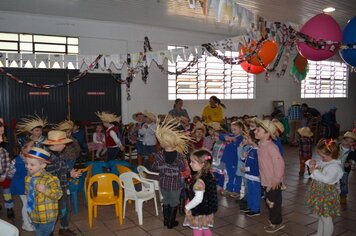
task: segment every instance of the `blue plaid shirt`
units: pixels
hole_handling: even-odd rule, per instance
[[[294,105],[292,106],[288,109],[288,119],[291,120],[301,120],[303,119],[303,115],[301,107],[302,106]]]

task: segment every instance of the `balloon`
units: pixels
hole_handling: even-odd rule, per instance
[[[261,66],[256,66],[252,64],[250,64],[247,62],[243,62],[241,63],[240,64],[240,65],[243,69],[244,70],[248,73],[257,74],[261,73],[265,71],[265,68]]]
[[[264,65],[266,65],[266,66],[272,62],[275,58],[278,52],[278,48],[276,43],[274,41],[268,40],[264,40],[260,49],[257,53],[258,57],[260,58]],[[257,56],[253,56],[250,61],[250,64],[257,66],[261,66],[257,58]],[[252,41],[249,50],[250,53],[253,53],[257,44],[255,41]],[[247,51],[249,45],[244,45],[246,46],[242,46],[242,51],[244,55]]]
[[[353,17],[348,23],[344,29],[343,34],[343,43],[346,44],[351,44],[356,43],[356,17]],[[356,49],[354,49],[348,48],[350,49],[346,49],[340,50],[340,55],[343,60],[348,64],[353,67],[356,67]]]
[[[339,25],[331,16],[324,13],[322,13],[313,17],[306,22],[301,29],[300,32],[307,35],[312,38],[318,40],[322,39],[323,40],[328,40],[336,42],[341,42],[342,38],[342,32]],[[297,48],[300,54],[306,58],[310,60],[316,61],[320,61],[325,60],[333,56],[338,50],[330,51],[328,47],[324,49],[316,49],[307,45],[306,43],[302,42],[297,42]]]

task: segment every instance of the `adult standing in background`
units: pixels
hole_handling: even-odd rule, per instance
[[[307,125],[309,121],[313,118],[320,117],[321,114],[320,113],[317,109],[310,107],[305,103],[304,102],[301,106],[303,112],[303,116],[305,120],[305,125]]]
[[[226,106],[215,96],[211,96],[209,100],[209,105],[206,105],[202,113],[202,117],[204,122],[206,123],[217,122],[221,124],[223,120],[224,116],[224,111],[222,110],[226,108]]]
[[[328,112],[324,113],[322,116],[321,124],[326,127],[325,137],[328,138],[334,138],[332,139],[338,138],[340,130],[340,125],[337,123],[336,118],[336,110],[337,110],[336,106],[331,106]]]
[[[189,121],[190,119],[187,110],[182,108],[183,106],[183,100],[179,98],[178,97],[175,101],[174,105],[172,110],[169,111],[169,115],[173,116],[174,117],[184,117],[188,118]]]
[[[290,129],[289,135],[289,139],[290,145],[295,146],[297,146],[298,145],[296,137],[296,133],[299,127],[300,128],[301,127],[303,118],[303,112],[301,107],[299,103],[295,101],[293,101],[292,105],[288,110],[288,117]]]

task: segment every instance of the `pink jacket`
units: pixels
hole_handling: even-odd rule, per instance
[[[277,146],[270,140],[266,141],[260,142],[257,150],[260,176],[262,186],[268,187],[272,187],[272,186],[283,182],[284,176],[285,165],[284,160],[279,151]]]

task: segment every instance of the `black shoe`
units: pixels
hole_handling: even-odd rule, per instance
[[[168,224],[169,209],[169,205],[163,205],[163,214],[164,222],[164,226],[167,226]]]
[[[174,207],[169,206],[168,224],[167,227],[168,229],[172,229],[174,227],[178,226],[179,224],[178,220],[177,222],[176,219],[177,210],[178,206]]]
[[[260,214],[260,212],[256,212],[248,211],[250,212],[246,212],[246,215],[250,217],[257,216],[261,215]]]
[[[15,218],[15,216],[14,212],[12,208],[8,208],[10,209],[7,209],[7,218],[11,219]]]

